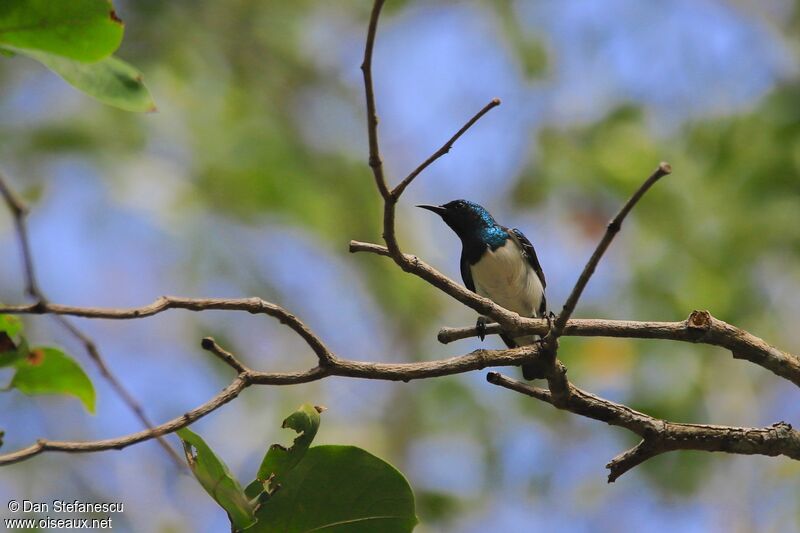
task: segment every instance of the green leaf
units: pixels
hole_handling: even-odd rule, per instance
[[[23,338],[19,344],[12,338],[19,335],[22,330],[22,323],[18,317],[10,315],[0,315],[0,368],[14,364],[21,357],[27,353],[27,344]],[[18,349],[24,344],[25,350]]]
[[[148,89],[143,82],[141,72],[129,64],[113,56],[94,63],[85,63],[42,52],[29,51],[21,49],[13,49],[42,63],[76,88],[101,102],[127,111],[140,112],[154,112],[156,108]]]
[[[289,428],[295,430],[298,434],[290,448],[286,448],[278,444],[273,444],[268,450],[258,470],[257,479],[248,486],[246,491],[248,496],[253,498],[264,490],[264,482],[270,480],[271,487],[279,484],[286,473],[296,466],[306,453],[318,430],[320,422],[320,413],[324,408],[304,404],[283,421],[282,428]]]
[[[17,316],[11,315],[0,315],[0,332],[5,332],[9,337],[13,337],[23,332],[23,325],[21,321]]]
[[[12,339],[4,332],[0,332],[0,368],[16,364],[18,360],[24,356],[24,351],[17,347]]]
[[[15,365],[22,359],[27,358],[30,354],[30,350],[27,339],[22,335],[18,343],[15,348],[12,340],[4,333],[0,333],[0,340],[11,350],[0,352],[0,367]],[[11,388],[10,384],[8,388]]]
[[[1,0],[0,5],[0,43],[11,47],[29,50],[38,50],[86,62],[97,61],[113,53],[120,45],[124,31],[122,21],[117,17],[109,0]]]
[[[309,449],[301,461],[283,477],[281,486],[256,512],[258,521],[247,533],[281,532],[286,533],[317,531],[357,533],[361,532],[404,533],[412,531],[417,522],[413,492],[404,476],[391,465],[359,448],[350,446],[316,446]]]
[[[81,367],[71,358],[58,349],[49,347],[39,347],[32,350],[15,362],[16,372],[9,386],[29,395],[40,394],[68,394],[77,397],[91,414],[95,412],[95,393],[92,383]]]
[[[225,463],[221,461],[201,437],[187,428],[182,428],[175,433],[182,439],[188,463],[195,476],[203,487],[219,505],[225,509],[232,523],[237,530],[243,529],[255,523],[254,510],[238,481],[234,478]]]

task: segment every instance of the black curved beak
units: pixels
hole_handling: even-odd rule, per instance
[[[446,208],[442,206],[428,205],[422,204],[424,205],[417,205],[416,207],[422,208],[433,212],[441,216],[443,216],[447,213],[447,209]]]

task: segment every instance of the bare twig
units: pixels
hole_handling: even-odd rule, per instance
[[[595,270],[601,258],[612,241],[621,228],[624,219],[645,193],[662,177],[672,172],[671,166],[663,161],[658,167],[647,179],[631,197],[608,225],[605,233],[583,270],[564,305],[561,312],[555,321],[552,329],[548,336],[556,338],[560,336],[567,322],[571,316],[584,289]]]
[[[387,202],[391,196],[384,174],[380,153],[377,128],[379,120],[377,115],[372,76],[372,59],[376,33],[381,10],[385,0],[375,0],[370,17],[363,61],[361,67],[364,79],[366,103],[369,152],[369,165],[373,171],[375,182],[383,199]]]
[[[389,255],[404,271],[411,271],[413,265],[401,251],[396,237],[395,226],[396,205],[405,188],[428,166],[451,149],[453,143],[475,123],[490,110],[500,104],[500,99],[494,99],[473,117],[436,152],[414,170],[391,191],[383,170],[378,137],[378,119],[372,72],[373,53],[378,22],[385,0],[375,0],[370,17],[365,45],[364,57],[361,67],[364,79],[369,151],[368,163],[373,172],[374,180],[384,202],[383,221],[383,237]],[[490,314],[493,319],[500,320],[496,315]]]
[[[234,355],[223,348],[211,337],[202,338],[201,347],[215,355],[222,361],[240,374],[244,374],[250,371],[246,366],[237,359]]]
[[[37,284],[27,228],[27,216],[29,211],[27,206],[15,191],[9,185],[4,175],[0,174],[0,191],[7,206],[12,215],[15,227],[18,242],[22,255],[24,271],[25,285],[25,291],[27,295],[38,300],[42,300],[42,295]]]
[[[38,284],[27,228],[27,217],[29,210],[23,201],[9,185],[4,175],[0,174],[0,191],[13,218],[17,236],[22,255],[26,288],[26,293],[37,302],[32,307],[43,313],[48,307],[48,300]],[[111,371],[98,349],[95,342],[80,329],[63,316],[56,315],[54,319],[75,338],[82,344],[90,359],[94,362],[103,378],[109,383],[115,392],[146,428],[152,429],[153,424],[147,416],[142,406]],[[158,442],[179,468],[185,468],[184,462],[164,438],[158,438]]]
[[[492,100],[477,113],[437,151],[415,169],[398,184],[391,192],[392,196],[397,199],[401,196],[405,189],[418,175],[439,158],[446,154],[451,150],[454,143],[473,125],[488,112],[501,104],[500,99],[496,98]]]
[[[669,163],[662,162],[657,168],[634,193],[608,225],[606,232],[582,271],[562,309],[549,332],[545,336],[542,341],[545,352],[550,356],[544,359],[549,362],[541,371],[543,377],[547,379],[549,387],[557,403],[564,402],[571,389],[566,377],[566,369],[557,361],[558,339],[562,334],[565,326],[571,316],[584,289],[595,270],[600,260],[615,236],[619,231],[626,216],[652,185],[662,177],[672,172]]]
[[[94,441],[56,441],[44,439],[40,439],[34,444],[7,454],[0,455],[0,466],[19,462],[33,457],[43,452],[52,451],[75,453],[95,452],[112,449],[118,450],[134,444],[163,436],[185,427],[237,397],[248,384],[246,375],[238,375],[230,385],[209,401],[194,409],[161,425],[119,438]]]
[[[566,402],[560,404],[554,401],[552,393],[548,390],[532,386],[491,371],[486,377],[489,382],[532,397],[573,413],[627,429],[643,439],[638,445],[612,459],[607,466],[609,471],[608,481],[612,482],[627,471],[650,458],[673,450],[695,450],[741,454],[775,456],[780,454],[800,461],[800,433],[783,421],[766,428],[751,428],[713,425],[676,423],[657,419],[623,405],[599,397],[572,386]]]

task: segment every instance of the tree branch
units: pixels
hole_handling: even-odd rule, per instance
[[[177,431],[234,399],[244,389],[253,385],[291,385],[315,381],[331,376],[407,382],[411,380],[458,374],[494,366],[517,366],[538,356],[538,345],[506,350],[477,350],[465,355],[442,360],[413,363],[375,363],[333,358],[327,366],[318,366],[303,372],[275,373],[252,371],[232,354],[217,344],[213,338],[205,337],[200,345],[219,358],[238,373],[236,379],[219,394],[207,402],[183,415],[151,429],[112,439],[93,441],[54,441],[39,439],[35,444],[7,454],[0,455],[0,465],[15,463],[28,459],[47,451],[57,451],[75,453],[94,452],[112,449],[119,449]]]
[[[645,322],[622,320],[584,319],[570,319],[562,332],[563,336],[627,338],[668,340],[717,346],[729,350],[734,358],[747,360],[766,369],[800,387],[800,356],[776,348],[757,336],[714,317],[707,311],[692,311],[686,320],[678,322]],[[446,344],[461,339],[479,336],[475,326],[459,328],[442,328],[438,335],[439,342]],[[545,335],[548,330],[548,322],[543,319],[523,319],[515,334],[532,334]],[[488,324],[486,328],[486,334],[494,334],[504,331],[498,324]]]
[[[48,303],[41,305],[0,306],[0,314],[43,314],[68,315],[86,318],[101,319],[135,319],[149,317],[171,309],[181,309],[193,311],[221,310],[236,311],[244,311],[254,314],[264,314],[275,318],[292,329],[308,344],[319,359],[321,364],[327,364],[334,355],[316,334],[294,315],[280,306],[256,297],[232,299],[218,298],[193,298],[170,296],[161,296],[150,304],[141,307],[129,308],[80,307]]]
[[[23,261],[26,293],[37,302],[31,306],[41,312],[47,309],[48,301],[44,293],[39,286],[35,272],[34,261],[27,229],[27,217],[29,210],[23,201],[9,185],[4,175],[0,174],[0,192],[12,216]],[[63,316],[56,315],[54,319],[75,338],[82,344],[89,357],[97,367],[100,373],[126,405],[146,428],[151,429],[153,425],[142,406],[111,371],[93,340],[80,329]],[[185,468],[184,462],[164,438],[158,438],[158,442],[176,465],[180,468]]]
[[[609,474],[608,481],[613,482],[624,473],[648,459],[669,451],[682,450],[693,450],[753,455],[777,456],[783,455],[800,461],[800,433],[784,422],[779,422],[769,427],[759,428],[677,423],[657,419],[623,405],[601,398],[570,385],[570,393],[564,403],[555,402],[552,393],[548,390],[529,385],[491,371],[486,377],[489,382],[534,398],[566,411],[626,429],[643,438],[636,447],[617,456],[608,463]]]

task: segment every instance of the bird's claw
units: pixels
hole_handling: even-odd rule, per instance
[[[487,321],[486,317],[478,316],[476,323],[476,330],[479,337],[481,341],[484,341],[486,334],[486,329]]]

